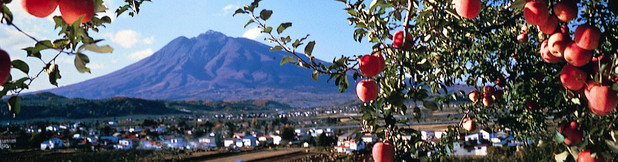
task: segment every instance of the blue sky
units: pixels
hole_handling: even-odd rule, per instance
[[[60,87],[83,81],[110,73],[145,58],[158,50],[170,41],[179,36],[194,37],[209,30],[215,30],[232,37],[246,37],[266,44],[255,25],[242,28],[249,19],[248,15],[239,15],[232,17],[233,12],[238,8],[250,3],[253,0],[182,0],[145,2],[138,16],[132,17],[126,15],[116,18],[114,12],[117,7],[124,3],[122,0],[106,0],[105,4],[109,9],[106,14],[112,16],[112,23],[103,28],[97,33],[90,33],[96,39],[105,39],[100,45],[111,45],[115,51],[111,54],[86,53],[90,58],[91,74],[77,72],[73,64],[74,57],[62,54],[56,62],[61,70],[62,79],[58,81]],[[334,57],[366,54],[371,51],[371,45],[367,43],[359,43],[354,41],[352,36],[354,27],[348,25],[347,16],[343,4],[332,0],[267,0],[260,3],[260,8],[267,8],[275,11],[268,22],[275,27],[284,22],[292,22],[293,26],[287,29],[283,34],[289,34],[297,38],[310,33],[309,40],[316,40],[316,46],[313,53],[317,58],[330,62]],[[20,49],[34,45],[34,42],[13,28],[3,24],[0,28],[0,47],[8,52],[12,59],[20,59],[29,63],[31,76],[36,75],[43,65],[37,58],[26,58],[26,52]],[[28,33],[41,40],[58,38],[51,16],[44,18],[37,18],[26,13],[21,6],[21,0],[15,0],[8,6],[16,17],[14,23]],[[29,91],[35,91],[56,87],[48,83],[47,74],[42,74],[31,86]],[[42,51],[44,60],[48,60],[55,55],[55,50]],[[12,72],[13,77],[24,77],[23,73],[15,69]],[[58,9],[53,15],[59,15]]]

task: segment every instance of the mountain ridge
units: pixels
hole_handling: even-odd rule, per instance
[[[201,100],[224,100],[259,99],[267,99],[296,106],[309,106],[332,105],[355,101],[355,94],[350,89],[343,93],[338,93],[338,87],[326,81],[326,77],[321,77],[317,82],[311,79],[311,70],[289,64],[280,65],[279,63],[282,58],[291,54],[280,51],[270,52],[270,46],[249,39],[228,37],[222,33],[211,30],[192,38],[182,36],[174,39],[152,55],[137,62],[114,72],[95,78],[74,84],[44,91],[72,98],[98,99],[119,96],[133,97],[147,99],[184,100],[196,99]]]

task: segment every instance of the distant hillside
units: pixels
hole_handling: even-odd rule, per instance
[[[241,111],[269,110],[282,109],[290,109],[291,106],[268,100],[250,100],[225,102],[197,101],[177,101],[151,100],[123,97],[116,97],[104,99],[92,99],[70,98],[65,97],[46,92],[22,96],[21,105],[21,113],[14,118],[12,114],[8,111],[6,100],[0,101],[0,120],[25,120],[30,119],[53,118],[79,119],[84,118],[117,117],[132,115],[155,115],[178,114],[193,112],[224,111],[227,109]]]
[[[192,99],[217,101],[238,100],[271,100],[296,106],[308,106],[335,105],[356,100],[353,88],[344,93],[340,93],[335,85],[326,81],[328,77],[322,76],[317,82],[311,79],[311,70],[288,64],[280,65],[281,58],[291,55],[283,51],[270,52],[270,46],[249,39],[229,37],[221,33],[213,31],[209,31],[196,37],[191,38],[181,37],[175,39],[149,57],[119,70],[103,76],[75,84],[52,89],[47,91],[64,96],[97,99],[122,96],[150,99],[179,100],[188,100]],[[352,88],[355,83],[351,80]]]

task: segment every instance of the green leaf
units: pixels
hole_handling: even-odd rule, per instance
[[[282,50],[282,47],[278,45],[273,47],[269,50],[272,51],[277,51]]]
[[[515,11],[523,9],[526,3],[526,0],[516,0],[511,4],[511,8]]]
[[[238,9],[234,12],[232,16],[235,16],[237,14],[244,14],[249,12],[244,11],[244,10],[240,8]]]
[[[261,11],[260,14],[260,18],[266,21],[267,20],[270,18],[273,12],[272,10],[267,10],[265,9]]]
[[[90,62],[88,56],[85,55],[80,53],[77,53],[75,57],[74,64],[76,68],[80,73],[84,73],[86,72],[90,73],[90,69],[85,65]]]
[[[610,140],[606,139],[604,141],[610,149],[611,150],[615,153],[618,153],[618,145],[616,144],[617,143]]]
[[[557,130],[556,129],[556,133],[554,137],[554,138],[557,143],[562,143],[564,141],[565,137]]]
[[[282,65],[289,62],[289,61],[294,60],[294,58],[289,56],[286,56],[281,60],[280,65]]]
[[[562,162],[566,161],[566,160],[568,157],[570,155],[568,151],[565,151],[559,154],[555,154],[555,157],[554,157],[556,161],[557,162]]]
[[[271,33],[272,29],[272,27],[267,27],[261,32],[266,33]]]
[[[12,24],[13,16],[13,15],[9,8],[5,5],[1,5],[3,10],[2,14],[3,13],[4,13],[3,15],[3,19],[6,20],[7,24]]]
[[[28,64],[21,60],[17,59],[15,60],[13,60],[12,63],[13,68],[16,68],[23,72],[27,74],[29,73],[29,68]]]
[[[115,11],[117,16],[117,17],[121,15],[123,13],[128,10],[130,6],[129,5],[125,5],[125,6],[120,7]]]
[[[103,3],[103,0],[95,0],[95,13],[104,12],[108,9]]]
[[[53,65],[49,65],[45,70],[49,77],[50,84],[57,86],[58,86],[57,79],[60,79],[61,77],[57,63]]]
[[[15,115],[19,114],[20,112],[20,102],[21,98],[18,96],[11,96],[8,101],[9,111]]]
[[[244,26],[245,29],[248,25],[249,25],[255,22],[253,19],[249,20]]]
[[[312,74],[312,78],[314,81],[318,81],[318,75],[319,75],[318,71],[314,71]]]
[[[113,52],[113,48],[108,45],[103,46],[99,46],[94,43],[90,44],[89,44],[82,46],[83,49],[94,52],[101,53],[111,53]]]
[[[435,102],[431,101],[423,101],[423,106],[426,108],[433,110],[437,110],[438,108],[438,106]]]
[[[315,41],[310,41],[306,46],[304,51],[307,56],[310,57],[312,55],[312,51],[313,51],[315,45]]]
[[[349,86],[349,81],[348,83],[347,75],[343,74],[342,76],[341,74],[341,78],[343,78],[341,83],[339,85],[339,91],[343,93]]]
[[[291,22],[290,22],[286,22],[288,23],[281,23],[277,29],[278,34],[282,33],[284,30],[293,25],[292,24]]]

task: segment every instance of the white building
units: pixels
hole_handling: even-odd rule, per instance
[[[253,147],[257,146],[257,141],[255,136],[249,135],[250,136],[246,136],[241,140],[243,141],[243,145],[246,147]]]
[[[464,148],[464,145],[460,142],[454,142],[453,145],[453,150],[451,151],[449,151],[449,153],[455,156],[486,156],[487,154],[487,150],[488,146],[485,144],[478,145],[474,146],[471,146],[467,148]],[[429,152],[428,155],[430,154]]]
[[[282,140],[281,136],[275,135],[270,137],[274,138],[273,139],[273,144],[278,145],[280,145]]]
[[[48,150],[62,148],[63,144],[62,145],[62,140],[61,140],[57,138],[51,138],[50,140],[42,142],[40,146],[41,150]]]
[[[274,137],[268,136],[262,136],[258,138],[259,144],[260,145],[270,145],[274,143],[273,138]]]
[[[225,139],[224,142],[224,147],[230,147],[235,145],[235,139],[231,138],[227,139]]]
[[[202,147],[207,148],[213,148],[217,146],[216,143],[216,138],[213,136],[206,136],[199,138],[198,141]]]
[[[133,143],[132,140],[128,139],[121,139],[123,140],[119,140],[118,144],[114,145],[114,148],[117,149],[131,149],[133,147]]]

